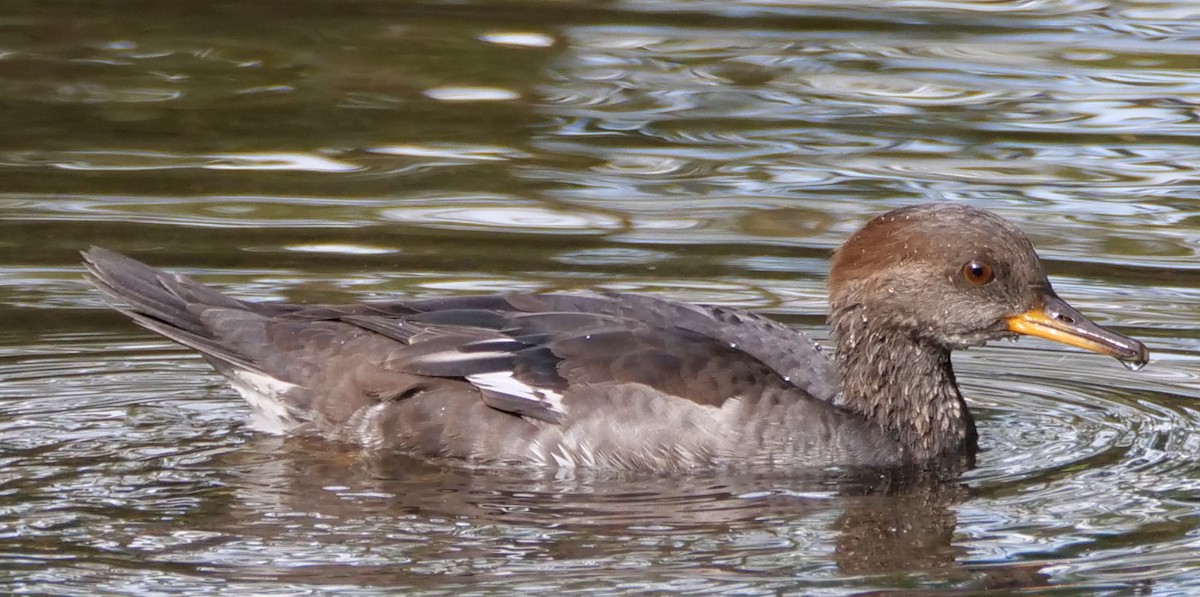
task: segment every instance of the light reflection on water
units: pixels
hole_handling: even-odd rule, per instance
[[[0,584],[5,590],[65,594],[292,594],[303,591],[375,594],[593,590],[831,594],[904,589],[1188,592],[1200,584],[1196,563],[1200,380],[1197,167],[1194,155],[1200,35],[1191,3],[1019,2],[724,3],[640,0],[604,6],[396,5],[361,1],[356,15],[301,1],[291,17],[236,3],[204,16],[181,4],[153,22],[121,9],[17,7],[0,48],[0,99],[13,115],[0,156],[0,393]],[[823,282],[828,252],[867,218],[891,207],[933,200],[965,201],[1011,217],[1037,243],[1060,294],[1096,320],[1149,341],[1155,360],[1136,375],[1109,360],[1028,342],[956,355],[959,377],[977,413],[984,450],[977,469],[952,482],[845,471],[813,479],[725,473],[673,478],[487,472],[400,460],[378,461],[327,443],[261,437],[244,426],[248,409],[198,358],[132,328],[80,280],[77,250],[98,243],[210,281],[246,299],[312,301],[602,287],[762,309],[825,339]]]

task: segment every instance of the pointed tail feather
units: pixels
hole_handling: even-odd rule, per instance
[[[81,253],[88,271],[87,279],[106,295],[107,302],[115,309],[127,316],[139,325],[181,344],[202,352],[206,356],[250,371],[261,371],[260,367],[242,355],[233,352],[213,337],[213,331],[206,325],[204,315],[205,311],[229,309],[240,311],[253,311],[248,304],[226,296],[185,276],[167,273],[110,250],[94,246]]]

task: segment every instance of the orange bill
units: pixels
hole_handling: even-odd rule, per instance
[[[1060,298],[1050,292],[1043,299],[1041,305],[1024,313],[1007,318],[1008,328],[1011,332],[1039,337],[1114,357],[1135,367],[1144,366],[1150,357],[1145,345],[1134,339],[1108,330],[1090,321]]]

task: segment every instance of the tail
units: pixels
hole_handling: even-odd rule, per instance
[[[208,357],[245,369],[256,370],[260,368],[215,340],[212,329],[206,324],[205,313],[217,310],[254,311],[248,304],[226,296],[185,276],[167,273],[110,250],[94,246],[81,253],[88,272],[86,278],[106,295],[106,302],[139,325],[174,341],[199,351]]]
[[[230,298],[185,276],[166,273],[107,249],[93,247],[82,253],[90,282],[104,292],[111,306],[141,326],[198,351],[220,372],[225,376],[254,409],[254,424],[258,429],[273,433],[283,433],[295,428],[304,420],[302,405],[312,397],[302,388],[269,373],[252,358],[265,343],[266,331],[271,319],[251,304]]]

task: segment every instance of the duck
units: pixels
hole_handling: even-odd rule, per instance
[[[945,202],[901,207],[873,218],[834,251],[828,281],[832,350],[822,348],[806,335],[766,316],[731,307],[694,304],[639,294],[595,291],[472,295],[331,305],[252,302],[233,298],[183,275],[167,273],[110,250],[94,247],[82,252],[88,279],[115,309],[140,326],[198,352],[252,406],[254,428],[281,435],[313,435],[371,452],[486,467],[518,466],[669,471],[763,466],[795,468],[928,466],[949,461],[972,466],[979,445],[975,421],[956,381],[950,353],[999,339],[1030,335],[1111,356],[1138,369],[1150,359],[1146,345],[1090,321],[1055,293],[1031,242],[1015,225],[991,212],[962,204]]]

